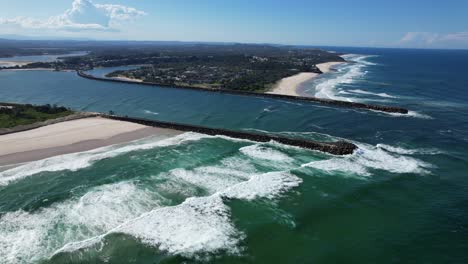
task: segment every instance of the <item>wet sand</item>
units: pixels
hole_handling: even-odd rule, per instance
[[[84,151],[115,144],[128,142],[154,135],[176,135],[182,133],[175,130],[151,127],[128,122],[107,119],[99,117],[93,117],[58,123],[31,130],[15,133],[0,136],[0,166],[16,164],[43,159],[54,156]]]

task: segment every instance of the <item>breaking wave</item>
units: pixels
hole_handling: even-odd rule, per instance
[[[54,255],[66,252],[72,252],[91,247],[97,243],[101,243],[106,236],[116,233],[122,233],[130,235],[149,245],[157,248],[162,251],[187,257],[195,257],[204,253],[214,253],[222,251],[233,255],[241,253],[238,244],[245,236],[241,231],[237,230],[230,220],[230,209],[223,203],[223,198],[250,200],[258,198],[273,199],[282,193],[299,185],[303,180],[287,172],[271,172],[269,173],[253,174],[249,180],[240,182],[206,197],[192,197],[187,199],[179,205],[155,209],[110,230],[103,234],[80,241],[68,243],[54,253]],[[208,183],[209,179],[205,179],[204,183]]]
[[[412,149],[408,149],[400,147],[396,147],[384,144],[377,144],[376,147],[384,150],[398,154],[405,155],[412,155],[416,154],[423,155],[436,155],[444,153],[440,150],[433,148]]]
[[[331,173],[336,171],[341,172],[348,172],[356,175],[367,176],[372,176],[372,170],[382,170],[394,173],[404,173],[425,174],[429,173],[428,169],[433,167],[432,165],[412,157],[398,155],[397,148],[393,148],[394,152],[384,150],[381,145],[374,146],[355,142],[359,149],[352,154],[347,156],[338,158],[338,157],[325,160],[315,161],[302,165],[304,167],[310,167]]]
[[[398,98],[395,96],[393,96],[386,93],[376,93],[365,91],[359,89],[356,89],[352,90],[348,90],[348,92],[359,94],[361,94],[375,96],[386,98]]]
[[[292,158],[285,154],[281,152],[265,146],[261,146],[260,144],[254,144],[256,145],[252,145],[241,148],[240,151],[243,154],[256,159],[260,159],[273,161],[280,162],[292,162],[293,160]]]
[[[256,160],[243,153],[259,152],[263,155],[273,154],[275,158],[266,160],[277,162],[278,158],[292,159],[280,151],[253,145],[252,148],[242,147],[235,155],[225,158],[213,165],[201,166],[193,168],[176,168],[149,178],[151,184],[141,185],[138,180],[115,183],[93,188],[83,195],[31,212],[21,210],[3,214],[0,223],[0,254],[4,259],[4,263],[32,263],[64,254],[74,254],[78,251],[84,254],[88,251],[98,251],[105,247],[107,237],[112,234],[126,234],[162,252],[193,258],[202,257],[221,252],[233,255],[239,254],[243,251],[239,244],[245,237],[244,233],[236,228],[230,217],[230,209],[223,200],[230,199],[252,200],[260,198],[274,199],[283,193],[299,185],[303,181],[288,170],[281,171],[259,172],[254,165]],[[155,141],[136,142],[125,146],[103,148],[95,151],[85,152],[86,162],[78,162],[87,165],[93,160],[104,157],[109,157],[135,149],[151,148],[158,146],[177,144],[187,140],[196,140],[204,136],[196,133],[187,133],[176,137]],[[172,205],[174,201],[161,194],[162,181],[172,192],[191,195],[180,204]],[[86,166],[74,166],[75,171]],[[69,159],[77,159],[76,155],[72,155]],[[186,188],[193,191],[181,191]],[[203,194],[196,190],[204,190]],[[193,194],[203,195],[198,197]]]
[[[375,56],[369,55],[344,55],[343,58],[350,62],[350,63],[340,67],[337,69],[337,73],[332,75],[333,77],[325,79],[317,84],[316,83],[315,90],[315,96],[318,97],[331,99],[335,100],[350,101],[354,102],[359,100],[356,98],[339,96],[341,90],[338,87],[339,85],[344,84],[349,84],[353,83],[358,79],[362,77],[367,73],[363,68],[376,64],[366,61],[366,59]]]
[[[144,186],[138,179],[91,188],[84,194],[32,212],[20,210],[3,214],[0,223],[0,255],[5,256],[4,263],[31,263],[68,254],[93,254],[109,245],[111,234],[124,234],[165,253],[198,259],[221,253],[237,255],[244,253],[241,243],[247,235],[237,228],[231,218],[231,211],[226,201],[232,199],[250,201],[256,199],[276,199],[282,194],[300,185],[303,180],[290,172],[302,163],[291,156],[296,150],[274,142],[256,143],[246,146],[243,140],[237,151],[224,158],[205,165],[178,167],[146,177]],[[378,169],[396,173],[407,173],[426,174],[431,165],[407,155],[425,152],[380,144],[376,146],[356,142],[359,148],[354,154],[340,157],[323,154],[320,158],[329,158],[303,164],[302,168],[311,168],[330,173],[343,172],[347,174],[369,177]],[[3,183],[42,171],[77,170],[87,167],[97,160],[136,150],[175,145],[204,138],[224,138],[191,133],[186,133],[171,138],[142,140],[121,146],[113,146],[91,151],[63,156],[57,160],[49,159],[48,163],[29,163],[36,164],[16,171],[17,176],[10,169],[8,181],[2,174]],[[170,199],[174,195],[182,196],[181,200]],[[271,171],[260,171],[258,167],[267,168]],[[71,168],[72,161],[78,164]]]

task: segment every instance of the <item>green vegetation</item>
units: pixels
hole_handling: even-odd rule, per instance
[[[41,105],[37,106],[28,104],[27,105],[7,104],[0,104],[0,128],[9,128],[14,127],[20,125],[26,125],[47,120],[66,116],[74,113],[73,111],[64,107],[53,105]]]

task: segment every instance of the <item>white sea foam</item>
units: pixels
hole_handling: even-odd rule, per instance
[[[432,119],[434,118],[430,116],[425,114],[410,110],[407,114],[393,113],[384,113],[391,115],[391,116],[400,117],[410,117],[424,119]]]
[[[0,224],[0,256],[5,256],[4,263],[29,263],[36,262],[60,253],[89,249],[100,250],[104,246],[103,242],[109,234],[120,233],[128,234],[149,245],[169,253],[196,258],[205,254],[224,252],[228,254],[238,254],[242,249],[238,244],[245,236],[241,231],[237,230],[231,221],[229,208],[223,203],[223,198],[251,200],[258,198],[272,199],[301,183],[301,179],[286,171],[261,173],[256,170],[251,160],[242,155],[236,155],[222,160],[216,165],[198,167],[191,169],[176,169],[160,175],[159,180],[164,177],[175,185],[190,189],[187,183],[208,191],[208,197],[193,197],[176,206],[161,207],[169,202],[158,194],[159,187],[155,188],[138,186],[131,182],[123,182],[94,188],[79,198],[74,198],[34,212],[17,211],[3,215]],[[151,142],[138,142],[140,147]],[[176,192],[181,188],[174,188]]]
[[[89,247],[101,242],[108,235],[114,233],[125,233],[137,238],[142,242],[166,252],[187,257],[195,257],[205,253],[214,253],[222,251],[231,254],[241,253],[238,244],[245,236],[241,231],[237,230],[230,220],[230,210],[223,202],[223,198],[251,200],[258,198],[272,199],[294,187],[298,186],[303,180],[287,172],[272,172],[260,174],[252,174],[249,180],[240,182],[219,191],[207,197],[195,197],[189,198],[180,205],[155,209],[123,224],[103,234],[81,241],[68,243],[54,253],[70,252]],[[203,179],[207,182],[212,179]]]
[[[363,63],[368,56],[351,56],[351,55],[344,58],[348,60],[354,62],[338,68],[338,73],[334,74],[334,78],[325,79],[321,82],[316,85],[315,89],[316,91],[315,96],[319,97],[332,99],[336,100],[351,101],[356,101],[356,98],[342,97],[338,96],[339,92],[336,87],[341,84],[348,84],[353,83],[356,79],[361,77],[367,73],[362,69],[370,64]]]
[[[155,115],[159,115],[159,113],[148,110],[144,110],[143,112],[147,114]]]
[[[2,256],[2,263],[35,263],[42,259],[49,257],[55,250],[67,243],[78,240],[82,240],[94,235],[102,233],[139,215],[153,208],[160,206],[162,200],[158,199],[150,191],[137,188],[133,183],[126,182],[106,185],[93,189],[78,200],[74,199],[42,209],[33,213],[22,211],[11,212],[3,215],[0,222],[0,256]]]
[[[301,165],[304,167],[311,167],[327,172],[327,173],[344,172],[365,176],[370,176],[371,174],[369,173],[364,165],[354,162],[350,160],[335,158],[326,160],[314,161],[307,164]]]
[[[315,85],[315,96],[318,97],[346,101],[356,102],[360,100],[359,98],[350,97],[348,96],[344,97],[338,95],[351,95],[352,93],[357,94],[369,95],[387,98],[395,98],[397,97],[384,93],[375,93],[358,89],[346,91],[338,88],[339,85],[344,84],[351,84],[368,73],[365,69],[369,66],[378,65],[375,63],[370,62],[366,59],[376,56],[372,55],[366,55],[349,54],[341,56],[351,63],[338,67],[337,73],[333,74],[331,78],[324,79],[324,80]]]
[[[262,112],[274,112],[275,111],[273,107],[269,106],[269,107],[264,108]]]
[[[338,171],[347,172],[358,175],[364,176],[368,176],[372,175],[369,169],[380,170],[384,170],[393,173],[404,173],[425,174],[429,173],[428,169],[434,166],[412,157],[398,155],[398,154],[388,152],[379,147],[375,147],[367,144],[358,143],[354,142],[359,148],[354,154],[345,156],[340,158],[334,158],[327,160],[319,161],[315,161],[302,165],[304,167],[311,167],[328,172]]]
[[[253,175],[248,181],[244,181],[225,190],[220,194],[225,197],[239,199],[250,200],[261,197],[272,199],[283,192],[295,187],[299,186],[300,182],[301,184],[303,180],[295,176],[288,172],[269,172],[271,173],[257,174]]]
[[[293,160],[292,158],[285,154],[281,152],[268,147],[263,146],[259,144],[255,144],[255,145],[246,146],[241,148],[240,151],[243,154],[256,159],[260,159],[273,161],[278,162],[292,162]]]
[[[208,252],[212,253],[220,251],[226,251],[231,254],[235,254],[239,252],[237,245],[240,240],[244,235],[236,229],[230,220],[230,214],[229,209],[223,202],[221,196],[215,195],[216,196],[204,197],[190,198],[178,206],[161,208],[154,210],[115,229],[113,232],[125,233],[133,236],[139,239],[144,243],[157,247],[161,250],[171,253],[191,257],[195,254],[202,252]]]
[[[421,155],[435,155],[443,153],[443,152],[437,149],[433,148],[428,148],[412,149],[408,149],[400,147],[396,147],[384,144],[377,144],[376,147],[383,149],[387,151],[399,154],[406,155],[420,154]]]
[[[393,96],[386,93],[375,93],[358,89],[353,89],[355,90],[348,90],[348,94],[350,92],[358,94],[370,95],[375,96],[387,98],[398,98],[395,96]]]
[[[186,182],[199,187],[207,191],[211,194],[229,187],[242,181],[249,177],[248,173],[234,168],[226,168],[211,166],[213,167],[202,167],[191,170],[181,169],[182,168],[171,170],[166,177],[173,179],[175,178],[180,179]]]
[[[0,186],[7,185],[11,182],[36,174],[43,172],[51,172],[67,170],[72,171],[76,171],[90,166],[95,162],[103,159],[110,158],[126,153],[139,150],[144,150],[181,144],[188,141],[196,141],[205,138],[211,137],[211,136],[190,132],[189,132],[169,138],[160,139],[162,138],[154,137],[151,141],[143,140],[136,141],[125,145],[117,145],[100,148],[94,150],[57,156],[24,164],[24,165],[8,170],[0,172]]]

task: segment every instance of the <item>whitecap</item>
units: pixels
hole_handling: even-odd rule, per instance
[[[299,185],[303,180],[287,172],[282,171],[258,174],[253,174],[249,180],[240,182],[206,197],[195,197],[189,198],[179,205],[155,209],[123,224],[103,234],[80,241],[68,243],[54,253],[72,252],[93,246],[103,241],[106,236],[113,233],[122,233],[130,235],[149,245],[171,254],[180,255],[191,258],[196,258],[202,254],[225,252],[232,255],[240,254],[239,242],[246,237],[241,231],[237,230],[230,219],[230,209],[223,203],[223,198],[250,200],[260,198],[274,199],[279,195]]]
[[[294,160],[286,154],[268,147],[262,146],[258,144],[254,145],[247,146],[241,148],[240,151],[243,154],[256,159],[268,160],[278,162],[291,162]]]
[[[411,118],[428,119],[432,119],[434,118],[426,114],[420,113],[415,111],[409,110],[407,114],[401,113],[393,113],[385,112],[381,111],[371,110],[372,111],[384,114],[389,115],[393,117],[402,117]]]
[[[396,147],[385,144],[377,144],[376,147],[383,149],[387,151],[399,154],[406,155],[420,154],[421,155],[435,155],[443,153],[443,152],[437,149],[431,148],[410,149],[408,149],[401,147]]]
[[[143,112],[147,114],[155,115],[159,115],[159,113],[148,110],[144,110]]]
[[[106,185],[92,189],[79,199],[73,199],[33,212],[20,211],[5,213],[2,217],[0,223],[0,256],[2,256],[2,263],[34,263],[48,257],[58,248],[69,242],[86,239],[90,237],[107,231],[147,211],[158,207],[165,202],[148,190],[141,189],[130,182],[122,182],[115,184]]]
[[[362,77],[369,72],[364,70],[365,67],[376,65],[375,63],[369,62],[365,60],[371,57],[376,57],[373,55],[364,55],[348,54],[341,57],[352,63],[346,64],[342,66],[338,67],[337,71],[329,77],[322,80],[315,85],[315,96],[317,97],[343,101],[356,102],[360,100],[358,98],[348,97],[344,97],[338,95],[340,94],[346,94],[346,91],[342,91],[336,88],[342,84],[349,84],[353,83],[358,79]]]
[[[395,96],[393,96],[386,93],[375,93],[358,89],[353,89],[355,90],[348,90],[348,92],[352,92],[352,93],[368,95],[376,96],[386,98],[398,98]]]
[[[227,189],[221,193],[222,196],[230,198],[249,200],[252,200],[256,198],[267,198],[272,199],[284,192],[290,189],[298,186],[302,183],[302,179],[295,176],[288,172],[281,171],[279,172],[272,172],[261,174],[255,174],[247,181],[242,182]]]
[[[370,169],[377,170],[382,170],[399,174],[404,173],[425,174],[429,173],[428,169],[434,167],[430,164],[411,157],[399,155],[396,153],[390,153],[377,146],[375,146],[354,142],[360,148],[352,154],[343,157],[320,161],[315,161],[302,165],[304,167],[311,167],[328,172],[339,171],[344,172],[348,172],[355,175],[368,176],[372,175]]]
[[[372,175],[367,171],[366,167],[361,164],[348,160],[341,159],[337,158],[334,158],[326,160],[315,161],[302,165],[302,167],[312,167],[323,171],[332,174],[336,172],[347,172],[358,175],[367,176]]]

